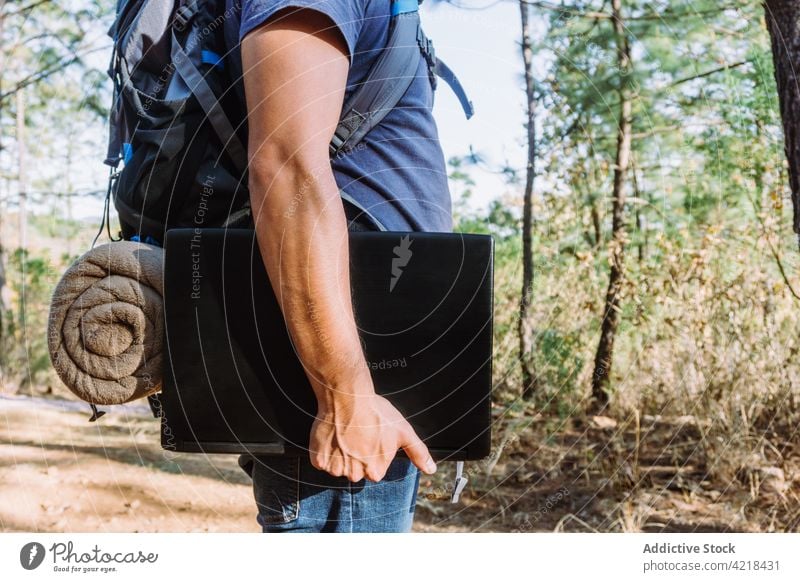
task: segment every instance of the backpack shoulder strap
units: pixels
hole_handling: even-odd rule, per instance
[[[417,42],[417,37],[420,24],[418,12],[418,0],[392,0],[390,26],[387,44],[369,71],[366,78],[354,91],[344,105],[341,117],[330,144],[330,152],[333,157],[343,151],[349,151],[359,143],[368,132],[380,122],[399,101],[405,93],[413,80],[419,61],[419,48]]]
[[[217,97],[200,71],[182,45],[176,34],[176,27],[172,26],[171,59],[176,71],[180,76],[193,94],[204,111],[211,125],[222,142],[225,150],[241,173],[246,171],[248,163],[247,152]],[[180,4],[175,17],[177,25],[186,27],[196,12],[202,8],[198,2],[189,0]],[[190,29],[190,35],[185,44],[198,50],[201,44],[194,29]]]
[[[423,34],[418,13],[419,0],[392,0],[390,28],[387,44],[365,78],[344,105],[342,115],[329,146],[331,157],[350,150],[394,108],[408,89],[415,76],[421,51],[428,65],[432,84],[435,90],[435,75],[442,76],[458,97],[468,118],[472,116],[473,108],[457,78],[447,66],[435,57],[431,41]]]
[[[432,85],[436,88],[436,77],[442,78],[448,85],[458,98],[467,119],[470,119],[474,113],[474,108],[472,103],[469,99],[462,85],[453,71],[448,67],[444,61],[436,56],[434,50],[432,41],[428,38],[420,27],[418,30],[418,42],[423,55],[428,65],[429,73]]]
[[[222,142],[225,150],[230,155],[238,170],[243,173],[247,167],[247,153],[245,148],[235,131],[219,100],[201,73],[181,46],[173,30],[172,45],[172,59],[175,69],[195,96],[198,102],[203,109],[211,125]]]

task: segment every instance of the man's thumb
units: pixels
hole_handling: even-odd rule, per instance
[[[409,425],[406,435],[405,442],[401,447],[412,462],[415,465],[422,471],[427,474],[432,474],[436,472],[437,467],[430,454],[427,447],[414,431]]]

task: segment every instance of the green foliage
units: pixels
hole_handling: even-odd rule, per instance
[[[538,334],[537,341],[538,352],[537,357],[538,362],[537,371],[545,389],[535,396],[540,408],[555,411],[561,419],[568,417],[572,412],[576,396],[580,396],[583,387],[579,383],[579,377],[584,365],[584,357],[582,353],[583,344],[579,335],[573,331],[564,333],[556,329],[545,329]]]
[[[612,383],[617,407],[642,406],[651,411],[686,410],[678,395],[703,393],[703,382],[726,384],[719,397],[733,397],[763,378],[719,371],[737,353],[727,353],[732,336],[754,350],[748,357],[757,363],[770,386],[786,385],[790,350],[774,350],[774,342],[793,346],[797,342],[783,331],[792,315],[792,302],[770,250],[789,240],[783,206],[786,195],[782,138],[769,46],[758,3],[735,5],[702,0],[689,2],[626,0],[622,6],[633,59],[631,78],[624,80],[616,66],[616,44],[610,19],[588,14],[609,14],[608,2],[577,1],[538,13],[548,30],[533,49],[546,72],[536,81],[540,104],[537,190],[534,202],[534,303],[535,363],[541,386],[533,405],[564,416],[580,408],[587,394],[607,286],[612,185],[617,134],[620,83],[628,81],[634,92],[632,169],[627,177],[627,258]],[[510,169],[508,184],[519,192],[517,199],[495,199],[488,208],[469,212],[459,205],[457,230],[493,233],[497,242],[495,369],[498,379],[497,399],[514,408],[519,396],[517,313],[521,279],[520,172]],[[474,187],[469,170],[488,166],[472,153],[453,165],[452,181],[468,201]],[[714,368],[683,379],[678,370],[703,368],[686,363],[693,356]],[[754,294],[769,304],[776,323],[767,325]],[[706,299],[691,308],[684,306],[700,296]]]
[[[459,232],[494,235],[495,240],[509,241],[518,237],[521,231],[520,219],[509,206],[507,201],[500,199],[495,199],[491,201],[486,215],[471,206],[473,191],[475,183],[471,176],[470,171],[482,163],[481,157],[474,154],[461,157],[453,157],[447,162],[451,169],[449,176],[450,185],[453,201],[453,213],[454,231]]]
[[[49,215],[32,215],[29,220],[29,225],[33,227],[40,234],[51,239],[74,240],[82,233],[86,232],[86,224],[82,221],[80,221],[61,216],[62,211],[59,207],[54,207]]]
[[[47,345],[47,321],[50,299],[58,271],[51,260],[41,255],[32,255],[28,250],[16,249],[8,258],[8,284],[12,299],[3,318],[7,325],[3,334],[4,374],[6,379],[16,380],[23,389],[47,383],[52,376]]]

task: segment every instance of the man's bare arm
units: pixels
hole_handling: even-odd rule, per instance
[[[311,462],[316,468],[357,481],[364,477],[380,481],[399,448],[403,448],[415,465],[429,474],[436,470],[428,451],[409,424],[389,402],[375,394],[354,321],[350,292],[347,223],[330,164],[328,145],[341,112],[349,64],[345,42],[328,17],[312,9],[280,14],[246,36],[241,44],[249,128],[250,191],[258,242],[269,277],[318,402],[318,414],[311,433]]]

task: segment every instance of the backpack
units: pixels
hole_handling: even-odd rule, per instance
[[[114,41],[108,73],[114,84],[106,165],[111,167],[103,221],[110,234],[108,211],[111,196],[119,216],[122,238],[160,244],[168,228],[208,226],[231,227],[252,226],[247,185],[246,116],[226,66],[227,52],[224,34],[225,0],[118,0],[115,22],[108,33]],[[420,27],[417,0],[392,0],[389,39],[364,80],[347,99],[329,149],[333,157],[353,149],[399,101],[414,78],[421,55],[427,63],[430,81],[435,90],[437,75],[446,81],[457,95],[468,119],[474,109],[453,72],[434,54],[433,46]]]

